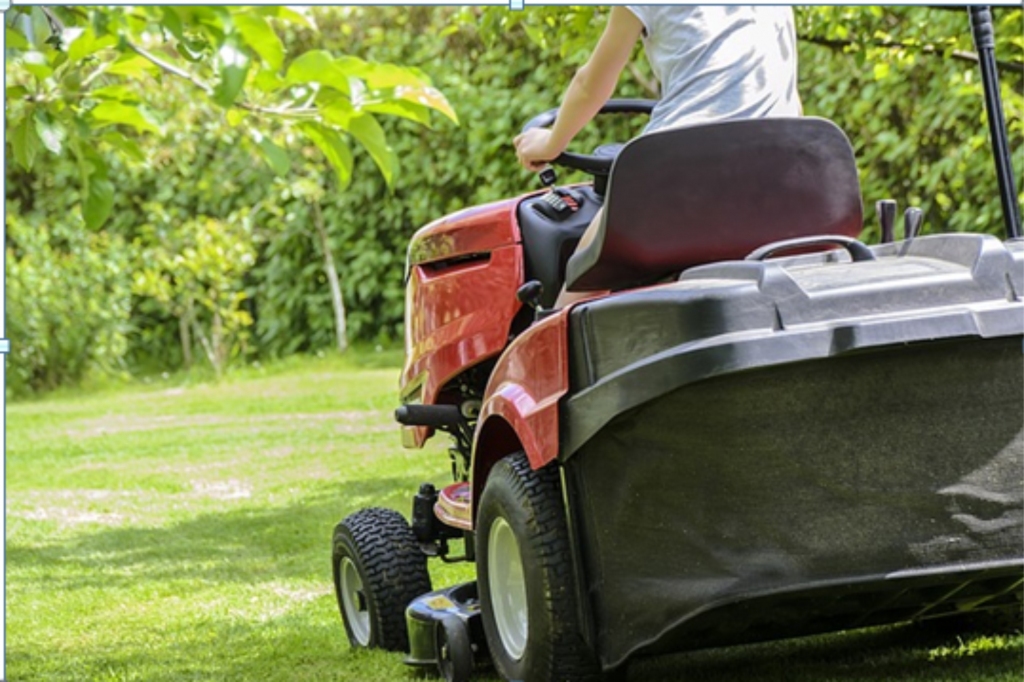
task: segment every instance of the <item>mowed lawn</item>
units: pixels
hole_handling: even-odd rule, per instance
[[[388,506],[408,514],[411,496],[421,481],[446,482],[448,461],[441,438],[422,451],[403,450],[391,415],[396,399],[398,359],[394,354],[363,353],[340,359],[305,360],[240,372],[217,384],[178,385],[168,382],[12,404],[7,408],[7,591],[7,679],[12,681],[83,680],[317,680],[366,682],[415,679],[396,654],[349,650],[330,585],[330,537],[335,522],[363,506]],[[627,678],[633,682],[702,681],[1020,681],[1024,675],[1024,637],[986,634],[927,634],[905,626],[675,656],[633,665]],[[437,586],[472,578],[471,567],[434,565],[431,572]]]

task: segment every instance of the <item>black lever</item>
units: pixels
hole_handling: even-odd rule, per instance
[[[537,280],[531,280],[518,287],[516,294],[517,298],[520,302],[534,310],[535,321],[539,321],[552,314],[558,310],[555,308],[541,308],[541,297],[543,293],[543,286],[541,282]]]
[[[557,174],[552,166],[546,166],[537,174],[542,184],[546,187],[551,187],[557,182]]]
[[[909,241],[915,238],[919,232],[923,221],[923,212],[920,208],[914,207],[908,207],[904,214],[904,239]]]
[[[538,280],[530,280],[518,288],[516,294],[517,299],[523,304],[535,309],[539,308],[540,299],[543,292],[543,284]]]
[[[881,243],[889,243],[894,241],[894,231],[897,209],[897,201],[889,199],[876,201],[875,207],[881,224]]]

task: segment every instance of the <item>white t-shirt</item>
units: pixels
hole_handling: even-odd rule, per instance
[[[643,42],[652,70],[661,85],[661,97],[644,132],[702,122],[775,116],[800,116],[802,108],[796,86],[797,76],[796,40],[792,9],[786,6],[627,6],[644,25]]]

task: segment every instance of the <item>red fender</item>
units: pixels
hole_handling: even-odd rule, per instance
[[[568,308],[564,308],[529,328],[512,343],[497,363],[486,389],[475,438],[472,457],[472,472],[474,509],[491,466],[503,457],[521,448],[525,451],[532,468],[537,469],[556,459],[559,451],[559,401],[567,393],[569,386],[567,330],[568,324]]]

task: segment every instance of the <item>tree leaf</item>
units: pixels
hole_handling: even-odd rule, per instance
[[[286,82],[291,84],[315,82],[331,68],[333,60],[330,54],[323,50],[312,50],[302,54],[291,62],[286,74]]]
[[[126,53],[107,68],[105,74],[122,75],[134,78],[138,78],[159,73],[159,68],[141,56],[133,53]]]
[[[152,132],[158,135],[162,134],[160,127],[147,116],[139,107],[117,101],[107,100],[102,102],[92,109],[91,114],[94,119],[102,124],[121,124],[128,125],[141,132]]]
[[[37,46],[41,46],[53,35],[53,28],[47,16],[39,6],[33,6],[29,8],[31,24],[30,29],[25,24],[21,24],[26,30],[31,30],[31,34],[28,34],[30,42]]]
[[[289,23],[315,30],[316,26],[310,13],[308,7],[261,6],[253,9],[263,16],[277,18]]]
[[[296,129],[300,131],[318,147],[337,172],[341,189],[345,189],[350,184],[353,163],[352,154],[346,143],[336,131],[316,123],[310,122],[304,122],[297,125]]]
[[[102,140],[114,147],[127,158],[138,163],[143,163],[147,161],[146,155],[135,140],[122,134],[115,132],[108,132],[101,137]]]
[[[350,93],[349,76],[356,75],[365,66],[365,62],[357,58],[352,57],[336,60],[327,52],[323,50],[312,50],[301,55],[290,64],[286,76],[286,83],[290,84],[311,83],[319,83],[337,90],[346,94]]]
[[[321,115],[325,121],[344,130],[348,130],[351,120],[358,113],[347,98],[333,91],[322,91],[317,98],[317,105]]]
[[[45,147],[55,154],[61,154],[63,147],[63,142],[66,137],[66,131],[59,125],[54,122],[46,111],[42,110],[37,110],[34,116],[36,132]]]
[[[362,59],[351,55],[344,55],[334,59],[334,64],[339,71],[350,77],[364,78],[371,66],[369,63]]]
[[[229,109],[225,115],[228,122],[232,127],[238,126],[246,117],[246,112],[238,109]]]
[[[177,43],[177,50],[182,57],[188,61],[194,63],[202,61],[209,46],[206,41],[198,39],[193,40],[186,37]]]
[[[429,86],[397,86],[390,93],[391,97],[434,109],[440,112],[458,125],[458,117],[445,97],[439,90]]]
[[[176,39],[180,41],[184,40],[183,23],[180,15],[176,7],[165,7],[159,7],[161,13],[162,21],[162,26],[168,30]]]
[[[47,78],[52,74],[54,69],[47,59],[46,55],[38,51],[33,50],[22,53],[22,64],[25,69],[41,80]]]
[[[89,177],[87,195],[83,208],[83,217],[88,228],[92,230],[96,230],[103,225],[109,216],[113,206],[114,194],[113,184],[106,177],[99,177],[98,172]]]
[[[23,98],[29,94],[29,90],[25,87],[20,85],[13,85],[6,87],[5,93],[6,100],[10,101]]]
[[[74,63],[105,48],[113,46],[117,44],[117,38],[113,34],[97,38],[92,27],[88,27],[74,38],[67,45],[67,53],[69,62]]]
[[[280,69],[283,64],[285,50],[280,38],[263,17],[254,13],[246,12],[233,15],[234,26],[239,32],[243,40],[275,71]]]
[[[251,84],[262,92],[273,92],[285,86],[286,84],[285,80],[280,76],[278,72],[267,68],[261,68],[252,80]]]
[[[227,8],[220,6],[191,4],[187,5],[179,5],[175,7],[183,26],[201,29],[208,29],[211,34],[224,36],[226,23],[230,18]]]
[[[107,12],[98,12],[92,13],[90,20],[90,24],[97,36],[105,36],[116,32],[120,18],[124,12],[119,8],[118,10]]]
[[[290,160],[287,153],[280,147],[271,140],[263,135],[258,131],[253,131],[253,136],[261,155],[275,173],[280,176],[288,175],[291,165]]]
[[[40,141],[35,130],[35,126],[30,124],[27,116],[14,125],[10,133],[10,140],[14,157],[18,164],[27,171],[31,169],[40,146]]]
[[[98,99],[104,99],[115,100],[127,103],[132,102],[139,102],[139,97],[135,90],[121,84],[115,84],[106,86],[92,90],[88,96]]]
[[[236,39],[231,38],[218,50],[217,59],[219,68],[220,80],[214,90],[213,98],[216,103],[226,108],[232,105],[244,86],[250,63],[249,57],[240,47]]]
[[[382,174],[387,184],[391,187],[397,160],[393,151],[387,144],[384,132],[380,125],[373,116],[367,113],[362,113],[353,117],[349,123],[348,130],[362,145],[369,152]]]
[[[7,49],[28,50],[32,47],[25,35],[10,26],[5,26],[5,44]]]
[[[363,105],[362,110],[364,111],[381,114],[391,115],[405,118],[430,128],[431,124],[429,109],[411,102],[395,100],[378,102],[373,102]]]
[[[371,89],[393,88],[399,86],[412,86],[425,87],[429,85],[416,73],[408,68],[392,64],[375,64],[367,64],[364,74],[358,74],[364,78]]]

